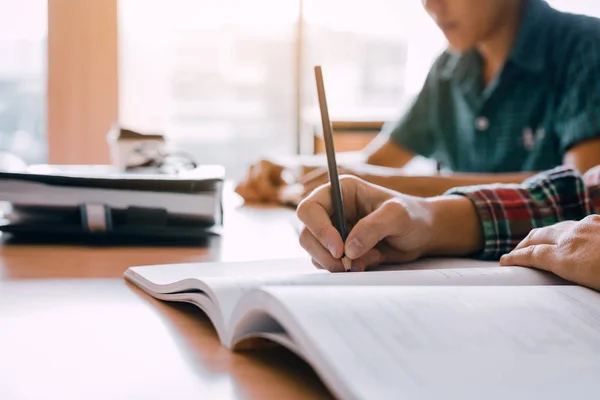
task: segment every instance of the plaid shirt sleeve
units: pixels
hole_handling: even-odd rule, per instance
[[[532,229],[550,225],[566,220],[579,220],[600,210],[600,166],[593,168],[583,177],[575,170],[562,166],[546,172],[535,175],[519,185],[488,185],[453,188],[445,194],[463,195],[470,199],[476,209],[481,221],[485,238],[484,250],[477,256],[483,259],[497,260],[504,254],[512,250]]]

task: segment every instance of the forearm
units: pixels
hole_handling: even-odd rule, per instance
[[[485,237],[483,227],[478,213],[474,205],[467,197],[456,196],[441,196],[425,200],[432,217],[432,236],[425,252],[425,256],[465,256],[480,253],[484,247]]]
[[[446,195],[424,199],[431,218],[431,236],[429,244],[424,251],[426,255],[436,255],[457,256],[473,255],[485,259],[497,259],[514,248],[532,229],[549,225],[566,220],[579,220],[595,211],[593,205],[582,179],[577,172],[565,167],[561,167],[537,175],[520,185],[487,185],[453,188]]]
[[[512,184],[521,183],[526,179],[536,174],[532,172],[525,173],[487,174],[457,174],[442,176],[417,176],[385,175],[368,174],[364,176],[364,179],[372,183],[392,189],[406,194],[423,197],[431,197],[440,195],[455,187],[500,183],[501,184]]]
[[[415,154],[401,146],[389,138],[385,137],[377,137],[363,149],[366,164],[373,166],[377,166],[393,168],[402,168],[414,158]]]

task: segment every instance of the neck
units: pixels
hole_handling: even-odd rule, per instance
[[[504,65],[511,51],[518,33],[522,15],[526,0],[506,0],[507,6],[505,11],[502,16],[498,19],[496,26],[485,38],[478,43],[476,47],[483,60],[484,68],[484,72],[483,77],[486,84],[490,82],[500,71]]]

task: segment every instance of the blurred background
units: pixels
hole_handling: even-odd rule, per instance
[[[430,21],[418,0],[250,0],[0,0],[0,148],[17,154],[29,163],[108,163],[108,151],[104,137],[113,122],[141,132],[166,134],[170,148],[193,154],[200,163],[222,163],[227,169],[229,178],[240,178],[249,163],[263,156],[311,152],[311,139],[318,116],[312,66],[320,63],[324,68],[331,119],[346,121],[387,121],[396,119],[421,87],[431,63],[445,45],[442,35]],[[548,0],[551,5],[563,10],[600,16],[600,0]]]

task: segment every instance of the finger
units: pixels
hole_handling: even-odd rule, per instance
[[[557,263],[556,257],[555,246],[546,244],[542,244],[538,245],[534,245],[516,250],[513,250],[512,252],[501,257],[500,262],[501,266],[516,266],[531,267],[551,271],[553,266]]]
[[[332,223],[330,215],[331,205],[331,196],[319,196],[315,195],[308,198],[301,202],[297,209],[297,216],[304,225],[306,230],[310,232],[323,248],[327,249],[332,257],[336,259],[340,258],[343,253],[343,244],[342,239],[339,233]]]
[[[297,207],[303,198],[302,193],[303,195],[303,189],[302,185],[298,184],[292,184],[290,185],[284,185],[278,190],[278,194],[277,198],[280,203],[287,205],[291,205]]]
[[[402,219],[407,219],[408,215],[405,208],[401,204],[394,202],[386,202],[364,218],[360,219],[350,232],[347,239],[344,250],[346,255],[353,260],[360,258],[384,239],[392,234],[397,235],[402,235],[404,231],[408,231],[410,227],[409,221],[402,223]]]
[[[515,247],[515,250],[519,250],[533,245],[552,244],[556,244],[557,234],[556,236],[557,231],[551,226],[547,227],[534,229],[530,231],[528,235]]]
[[[377,249],[371,249],[365,254],[361,257],[357,259],[351,261],[351,272],[361,272],[374,267],[379,266],[383,262],[384,258],[381,252]]]
[[[316,260],[312,259],[311,260],[312,264],[318,269],[324,269],[322,265],[319,264]]]
[[[262,201],[272,201],[276,199],[277,195],[277,191],[272,183],[269,175],[270,171],[266,168],[261,168],[261,166],[251,168],[251,186],[256,193],[260,196]]]
[[[338,272],[344,270],[341,260],[334,258],[330,252],[324,247],[319,242],[308,229],[303,229],[299,237],[300,244],[319,265],[332,272]]]
[[[261,169],[266,173],[267,177],[270,182],[272,186],[279,186],[285,184],[285,179],[284,181],[283,176],[284,167],[282,166],[266,160],[261,160],[260,165]]]
[[[259,202],[260,200],[260,196],[246,183],[241,183],[236,187],[235,192],[239,195],[247,202]]]

